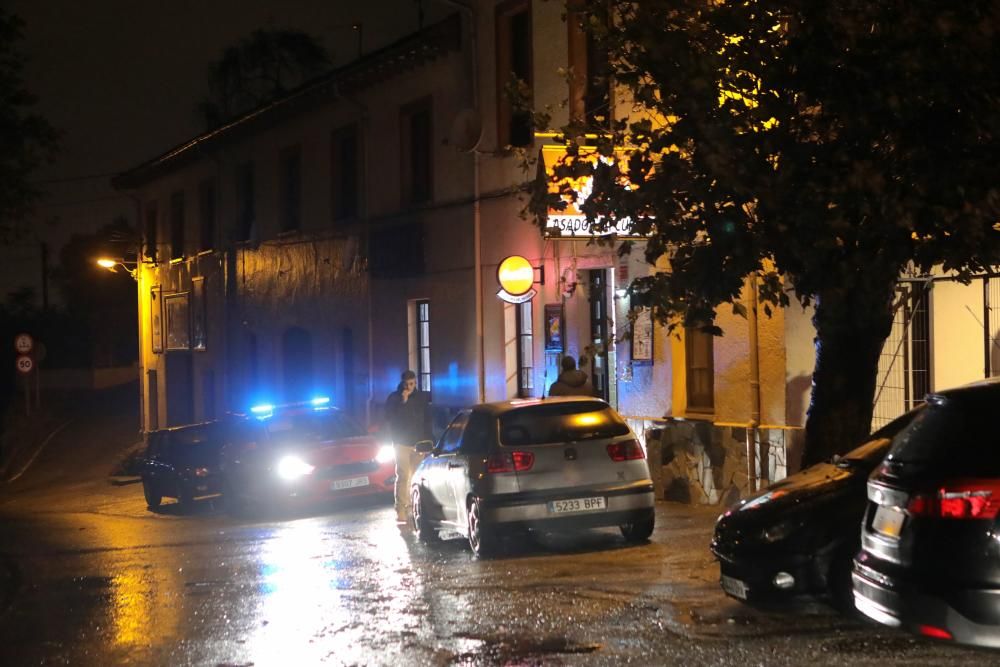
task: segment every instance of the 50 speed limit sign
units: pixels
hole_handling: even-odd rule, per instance
[[[30,356],[24,355],[19,355],[16,359],[16,367],[17,371],[23,374],[29,373],[33,370],[34,362]]]

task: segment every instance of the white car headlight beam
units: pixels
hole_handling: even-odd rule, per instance
[[[376,462],[382,464],[391,462],[395,460],[395,454],[393,446],[389,445],[383,445],[378,450],[375,458]]]
[[[301,459],[300,457],[292,455],[288,455],[281,458],[278,462],[276,469],[278,476],[285,480],[292,481],[312,473],[315,468]]]

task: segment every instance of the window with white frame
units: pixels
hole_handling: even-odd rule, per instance
[[[415,303],[416,319],[415,339],[416,347],[416,370],[418,381],[418,385],[421,390],[431,392],[431,373],[429,329],[430,325],[429,300],[420,300]]]
[[[507,396],[524,398],[533,396],[534,389],[532,303],[529,301],[521,304],[504,304],[505,362],[507,391]]]

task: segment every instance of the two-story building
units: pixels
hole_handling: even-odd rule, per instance
[[[524,158],[540,158],[542,170],[561,150],[549,136],[535,134],[528,117],[504,94],[515,76],[536,107],[552,107],[557,125],[572,113],[603,118],[631,112],[626,99],[599,75],[605,65],[563,3],[481,0],[454,4],[456,14],[315,80],[271,103],[117,176],[114,185],[137,198],[144,239],[138,277],[144,430],[213,418],[225,411],[244,412],[253,402],[293,400],[319,394],[372,423],[380,420],[380,406],[407,367],[417,372],[422,388],[431,391],[439,427],[456,410],[479,401],[543,395],[557,377],[562,356],[571,355],[591,376],[596,392],[629,418],[638,433],[665,416],[666,484],[677,498],[714,502],[784,474],[805,418],[813,363],[811,313],[795,307],[757,318],[751,289],[744,290],[749,319],[720,310],[721,339],[695,331],[668,332],[641,312],[633,325],[625,289],[632,279],[667,266],[649,266],[638,253],[620,259],[613,246],[600,244],[572,211],[551,216],[545,231],[524,217],[523,183],[534,177]],[[919,341],[910,312],[901,310],[899,335],[908,342],[887,348],[885,378],[901,382],[913,375]],[[498,267],[510,255],[528,259],[535,283],[526,298],[499,294]],[[912,382],[902,393],[885,393],[882,412],[895,414],[919,396]],[[978,309],[998,325],[981,327],[987,337],[1000,326],[995,298]]]

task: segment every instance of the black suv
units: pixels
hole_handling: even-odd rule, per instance
[[[149,508],[154,509],[160,506],[163,497],[174,497],[183,505],[190,504],[196,496],[216,494],[221,492],[221,478],[219,472],[220,453],[229,429],[228,421],[214,421],[159,430],[148,433],[146,453],[141,465],[141,474],[145,499]]]
[[[927,396],[927,407],[895,438],[889,454],[867,483],[868,506],[862,526],[862,550],[854,560],[853,583],[856,608],[876,621],[934,638],[981,646],[1000,647],[1000,529],[997,519],[1000,508],[1000,448],[995,411],[1000,405],[1000,378]]]

